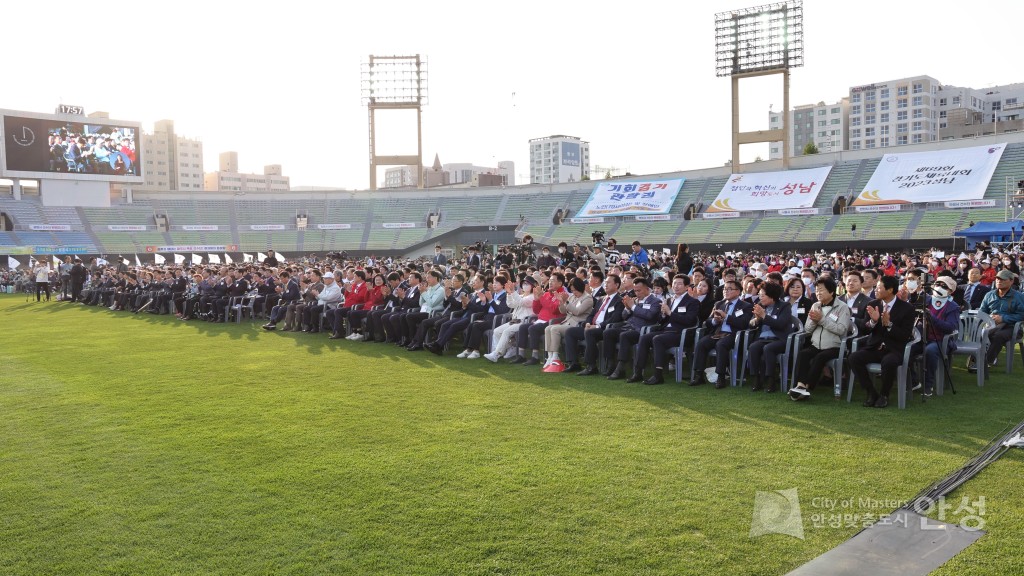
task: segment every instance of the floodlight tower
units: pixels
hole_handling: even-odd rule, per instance
[[[783,166],[788,168],[790,159],[789,69],[803,65],[803,23],[802,0],[788,1],[715,14],[716,36],[716,73],[717,77],[732,76],[732,171],[740,173],[739,149],[741,144],[783,141]],[[740,133],[739,112],[739,81],[744,78],[774,74],[783,74],[783,95],[782,128]]]
[[[418,187],[423,189],[422,120],[422,106],[428,102],[427,83],[427,60],[418,55],[412,56],[378,56],[370,55],[368,61],[361,65],[361,100],[368,108],[369,136],[370,190],[377,190],[377,166],[416,165]],[[399,110],[402,109],[415,109],[417,113],[417,155],[399,155],[377,156],[375,145],[375,119],[377,110]]]

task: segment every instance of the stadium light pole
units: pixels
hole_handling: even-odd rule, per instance
[[[732,159],[734,172],[740,173],[739,145],[779,141],[783,142],[783,167],[788,169],[791,156],[789,134],[791,122],[789,116],[789,69],[803,65],[803,19],[802,0],[788,0],[767,5],[718,13],[715,17],[716,39],[716,77],[730,76],[732,81]],[[776,74],[783,74],[782,128],[747,132],[740,132],[739,84],[741,79]]]
[[[416,56],[378,56],[370,55],[368,61],[361,65],[361,101],[368,109],[370,182],[370,190],[377,190],[377,166],[414,165],[417,170],[417,184],[419,188],[424,188],[422,142],[422,108],[428,102],[426,57]],[[417,155],[391,155],[379,156],[376,152],[376,111],[381,110],[403,110],[416,110],[417,144]]]

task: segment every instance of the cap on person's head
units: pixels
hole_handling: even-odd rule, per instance
[[[528,283],[532,286],[534,286],[534,287],[538,285],[538,280],[532,276],[525,276],[523,280],[524,282]]]
[[[334,276],[333,272],[328,272],[324,274],[323,274],[322,278],[326,279],[329,278],[333,279],[335,277]]]
[[[935,279],[934,288],[945,288],[945,294],[942,296],[947,296],[955,292],[956,288],[956,282],[954,279],[947,276],[942,276]]]
[[[981,261],[982,264],[991,264],[991,263],[990,259],[986,258]]]
[[[1007,269],[1003,269],[996,274],[996,278],[1003,280],[1012,280],[1017,276],[1013,272]]]

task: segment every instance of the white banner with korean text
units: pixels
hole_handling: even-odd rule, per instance
[[[577,213],[576,217],[593,217],[656,214],[665,214],[669,212],[685,180],[683,177],[677,179],[614,181],[601,182],[596,185],[587,201]]]
[[[754,211],[808,208],[812,206],[833,166],[826,166],[818,168],[772,172],[732,174],[712,204],[706,211],[710,213],[741,211]]]
[[[964,200],[977,200],[982,198],[1006,147],[1006,143],[992,145],[913,153],[886,154],[861,192],[851,205],[858,206],[920,203]]]

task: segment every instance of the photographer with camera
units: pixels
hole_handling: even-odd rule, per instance
[[[924,341],[916,343],[912,349],[912,355],[924,354],[925,360],[924,385],[924,394],[928,396],[932,395],[941,353],[940,346],[944,337],[959,328],[960,308],[951,296],[956,289],[956,282],[954,278],[944,275],[938,277],[933,285],[931,297],[925,296],[926,304],[923,312],[925,336]],[[951,339],[946,353],[950,355],[956,348],[955,339]]]

